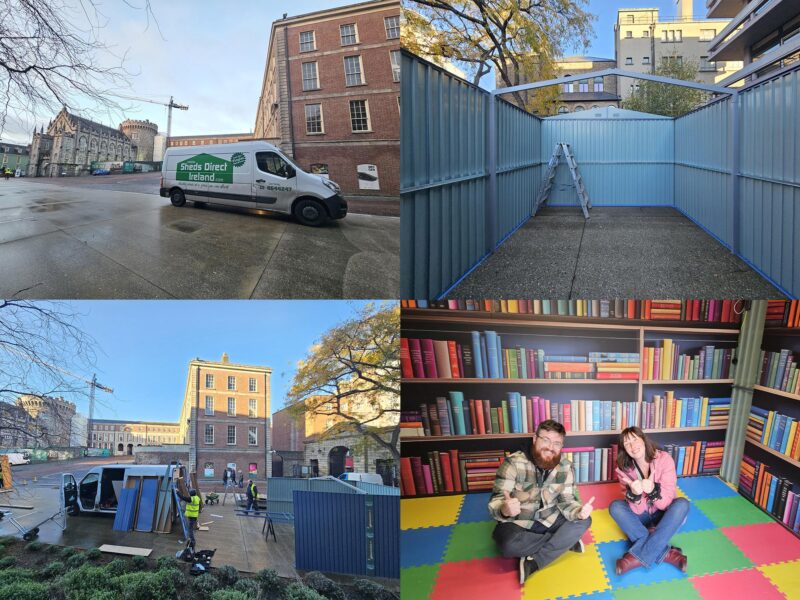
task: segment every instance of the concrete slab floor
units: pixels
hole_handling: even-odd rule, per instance
[[[294,567],[294,530],[292,524],[274,523],[277,542],[261,533],[263,519],[235,516],[233,503],[229,502],[225,505],[204,506],[199,519],[200,523],[211,521],[208,531],[195,532],[197,549],[217,549],[211,566],[232,565],[241,571],[254,573],[264,568],[274,569],[281,577],[296,578],[298,574]],[[114,515],[99,515],[83,514],[79,516],[67,516],[67,528],[62,531],[59,525],[51,521],[41,526],[38,540],[46,543],[87,549],[107,544],[153,549],[150,558],[173,555],[184,547],[180,524],[176,521],[170,534],[139,532],[121,532],[112,530]],[[56,485],[30,485],[19,496],[15,493],[12,504],[33,505],[34,510],[10,509],[14,517],[26,528],[32,527],[58,511],[59,491]],[[0,524],[0,535],[22,536],[19,531],[5,518]]]
[[[181,208],[172,207],[166,199],[150,194],[40,183],[30,179],[13,179],[0,186],[0,297],[57,298],[397,298],[399,293],[399,218],[354,214],[321,228],[303,227],[287,216],[225,207],[194,208],[190,203]]]
[[[783,294],[736,256],[678,211],[667,207],[639,208],[594,207],[589,221],[585,221],[578,207],[546,207],[520,229],[447,295],[453,298],[647,298],[662,297],[695,298],[783,298]]]

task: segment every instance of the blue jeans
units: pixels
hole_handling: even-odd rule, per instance
[[[669,549],[669,540],[683,525],[687,519],[690,506],[689,501],[684,498],[675,498],[665,511],[658,510],[651,514],[646,511],[638,515],[633,512],[625,500],[616,500],[611,503],[609,510],[611,516],[633,543],[629,552],[648,568],[655,566],[661,563]],[[648,527],[657,527],[651,535],[648,531]]]

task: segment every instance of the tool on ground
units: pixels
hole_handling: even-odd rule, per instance
[[[585,220],[590,218],[589,211],[592,206],[581,175],[578,170],[577,163],[572,153],[570,144],[563,142],[557,142],[554,148],[553,154],[548,164],[546,172],[538,195],[535,201],[531,215],[534,216],[541,206],[545,204],[549,197],[550,192],[552,188],[561,153],[563,151],[566,164],[569,168],[571,176]]]

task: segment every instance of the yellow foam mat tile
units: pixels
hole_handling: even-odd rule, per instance
[[[523,592],[523,600],[540,600],[600,592],[610,589],[610,584],[603,567],[603,563],[595,544],[590,544],[585,546],[585,551],[582,555],[567,551],[552,563],[532,575],[525,584]]]
[[[400,525],[403,530],[410,529],[451,525],[455,524],[463,501],[464,495],[446,496],[402,499],[401,504]]]
[[[688,500],[688,496],[681,490],[679,485],[676,485],[676,497],[679,497],[684,498]]]
[[[756,568],[763,573],[789,600],[800,600],[800,560],[796,560],[787,562],[761,566]]]
[[[626,539],[626,536],[611,516],[608,509],[596,509],[591,513],[592,523],[590,529],[595,543],[599,543]]]

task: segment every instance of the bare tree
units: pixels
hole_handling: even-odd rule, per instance
[[[44,399],[59,396],[82,397],[87,395],[87,386],[82,379],[71,373],[89,373],[95,364],[94,340],[77,325],[79,316],[68,304],[53,302],[36,302],[12,299],[0,302],[0,441],[3,437],[33,440],[39,445],[47,445],[49,431],[38,422],[26,416],[16,403],[21,396],[31,396]],[[68,423],[58,422],[59,418],[67,418],[57,413],[51,417],[50,426],[68,427]]]
[[[121,114],[123,108],[112,95],[128,87],[132,73],[125,68],[125,55],[118,55],[98,36],[107,25],[107,19],[100,10],[101,4],[98,0],[0,0],[0,136],[10,116],[22,122],[42,112],[55,113],[63,107],[76,112],[81,106],[94,106],[82,112],[89,114],[104,111]],[[126,0],[126,6],[144,13],[148,28],[152,20],[157,25],[148,0],[143,0],[140,7]]]

